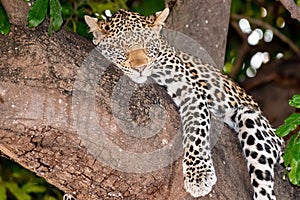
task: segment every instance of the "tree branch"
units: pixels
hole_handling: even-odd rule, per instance
[[[1,2],[6,12],[9,17],[10,23],[16,25],[26,26],[27,24],[27,14],[30,8],[27,2],[25,2],[22,0],[2,0]]]
[[[236,21],[230,23],[231,25],[242,39],[243,40],[242,43],[241,47],[240,47],[238,55],[231,72],[230,75],[231,78],[234,78],[238,73],[239,72],[245,57],[249,51],[250,48],[249,47],[246,36],[244,33],[242,33]]]
[[[291,13],[291,17],[298,20],[300,23],[300,7],[296,5],[294,1],[292,0],[279,0],[286,9]]]

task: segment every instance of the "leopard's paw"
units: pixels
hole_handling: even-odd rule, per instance
[[[212,164],[212,162],[208,163],[197,164],[196,166],[191,165],[187,166],[184,162],[184,187],[188,193],[189,192],[193,197],[198,197],[207,195],[212,189],[212,186],[216,183],[217,179],[214,168]]]

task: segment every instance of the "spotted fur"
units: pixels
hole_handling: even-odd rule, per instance
[[[179,109],[183,126],[183,136],[184,156],[183,163],[184,187],[194,197],[204,196],[209,193],[217,180],[211,156],[210,139],[210,117],[211,113],[221,118],[236,131],[245,156],[254,191],[253,199],[276,199],[273,188],[274,182],[274,167],[280,158],[283,141],[276,136],[268,121],[263,115],[257,103],[229,78],[221,73],[212,66],[171,46],[167,42],[160,34],[161,29],[169,13],[169,8],[150,16],[143,16],[137,13],[122,10],[118,11],[104,22],[86,15],[85,20],[94,36],[94,43],[105,57],[110,60],[135,82],[144,83],[149,76],[159,84],[166,87],[168,93],[172,98]]]

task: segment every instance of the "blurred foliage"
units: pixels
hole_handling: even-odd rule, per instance
[[[288,117],[285,121],[285,124],[279,127],[276,131],[277,134],[282,137],[287,136],[289,133],[292,137],[290,138],[283,156],[284,162],[285,167],[289,169],[288,172],[288,177],[291,183],[295,185],[300,186],[300,113],[294,113]],[[300,94],[295,94],[289,102],[289,104],[299,110],[300,106]]]
[[[0,34],[4,34],[7,35],[10,31],[10,25],[8,17],[0,1]]]
[[[150,15],[158,11],[160,11],[164,9],[165,8],[165,4],[163,0],[139,0],[141,1],[133,0],[131,1],[129,0],[128,3],[129,6],[132,11],[141,13],[142,14],[148,16],[146,15]]]
[[[84,15],[88,15],[96,17],[101,18],[101,16],[106,16],[105,11],[108,10],[113,13],[119,9],[127,9],[139,12],[144,15],[148,15],[153,13],[164,8],[164,0],[152,0],[150,1],[144,0],[97,0],[99,1],[93,0],[75,0],[71,1],[67,0],[61,0],[62,10],[63,17],[65,22],[64,26],[73,31],[78,33],[78,34],[83,36],[88,37],[88,30],[84,20]]]
[[[62,200],[62,192],[46,182],[45,180],[37,176],[33,173],[25,169],[19,165],[11,161],[0,156],[0,200],[7,200],[5,199],[14,200]]]
[[[101,17],[101,15],[105,15],[105,10],[109,10],[113,13],[119,9],[128,9],[128,7],[125,0],[102,0],[98,1],[88,0],[61,0],[62,9],[62,13],[64,21],[65,21],[64,26],[68,29],[81,35],[85,37],[88,37],[88,29],[85,23],[84,19],[84,15],[91,15],[95,17]]]
[[[253,55],[257,52],[268,52],[270,61],[271,62],[281,59],[295,59],[299,60],[300,53],[299,50],[300,42],[299,31],[294,30],[300,30],[300,25],[299,21],[292,19],[289,12],[283,7],[279,1],[267,0],[232,0],[231,11],[231,18],[230,22],[225,61],[224,72],[228,74],[237,81],[239,82],[243,81],[247,77],[246,72],[248,68],[254,71],[254,75],[258,69],[252,68],[250,62]],[[263,38],[262,38],[257,45],[250,45],[247,41],[249,34],[243,33],[239,27],[238,24],[240,18],[245,18],[249,20],[252,31],[256,29],[260,29],[264,35],[267,29],[271,29],[274,35],[272,40],[269,42],[265,42]],[[282,52],[283,58],[276,57]],[[245,48],[241,48],[244,44]]]

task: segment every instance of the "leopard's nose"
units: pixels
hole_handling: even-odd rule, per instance
[[[146,66],[150,61],[149,57],[147,56],[145,52],[146,52],[145,49],[135,49],[137,50],[132,50],[127,53],[127,60],[125,61],[125,65],[140,72],[144,70]]]

